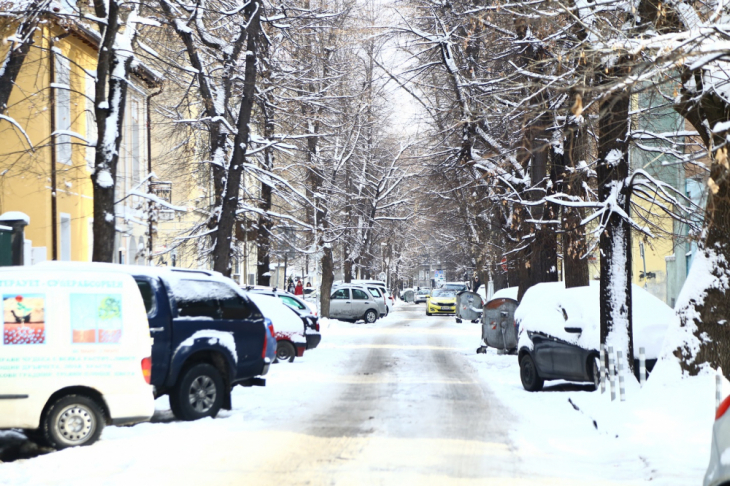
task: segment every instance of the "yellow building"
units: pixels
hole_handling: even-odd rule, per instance
[[[94,162],[94,150],[87,142],[96,139],[93,104],[98,34],[76,25],[63,26],[52,17],[36,33],[35,43],[24,63],[12,92],[6,115],[16,121],[23,130],[4,120],[0,120],[0,214],[10,211],[19,211],[29,215],[30,223],[25,229],[26,251],[32,245],[31,255],[26,255],[26,261],[36,262],[48,259],[89,261],[91,257],[93,210],[92,187],[90,177]],[[142,198],[127,195],[145,176],[147,171],[146,155],[145,102],[148,91],[154,84],[154,77],[147,71],[137,70],[129,87],[122,146],[117,177],[116,198],[121,202],[116,206],[118,245],[114,260],[141,264],[139,248],[143,246],[147,226],[144,215]],[[0,51],[0,58],[4,59],[7,49],[5,45]]]

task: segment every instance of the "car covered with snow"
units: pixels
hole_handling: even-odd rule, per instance
[[[293,294],[273,287],[265,286],[253,286],[249,285],[244,288],[246,292],[254,292],[279,298],[283,303],[291,308],[302,320],[304,327],[304,332],[307,342],[307,349],[313,349],[317,347],[321,340],[320,327],[317,303],[309,300],[307,300],[307,296],[296,296]]]
[[[515,325],[519,327],[518,358],[523,387],[530,391],[540,390],[545,380],[560,379],[579,382],[591,382],[597,386],[599,378],[600,316],[599,306],[600,288],[597,282],[588,286],[565,289],[563,282],[538,284],[528,289],[515,312]],[[676,318],[674,311],[663,302],[636,285],[632,285],[632,313],[634,350],[637,355],[639,348],[644,347],[649,371],[659,355],[667,328]]]
[[[33,267],[64,270],[71,274],[88,266],[109,274],[124,273],[133,276],[144,303],[152,342],[151,382],[157,397],[168,394],[172,411],[177,418],[184,420],[194,420],[204,417],[215,417],[221,408],[231,409],[231,390],[234,385],[262,386],[266,383],[262,376],[267,374],[275,355],[275,342],[272,335],[273,327],[257,307],[232,280],[216,272],[100,263],[86,264],[59,262],[44,262]]]
[[[307,347],[307,341],[305,333],[305,325],[299,315],[287,305],[275,294],[269,294],[264,291],[252,291],[245,292],[249,298],[254,302],[264,315],[272,321],[275,331],[274,336],[277,342],[276,351],[276,357],[278,361],[294,362],[295,357],[302,357]]]

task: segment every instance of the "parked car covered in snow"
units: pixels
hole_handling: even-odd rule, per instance
[[[321,340],[319,317],[316,303],[306,299],[306,294],[303,298],[282,290],[273,287],[261,286],[248,286],[244,288],[248,292],[254,292],[279,298],[283,303],[291,308],[302,320],[304,327],[304,332],[307,342],[307,349],[313,349],[317,347]]]
[[[293,362],[296,357],[302,357],[307,347],[307,340],[305,334],[305,326],[299,315],[292,309],[281,301],[275,294],[258,290],[247,292],[248,297],[257,305],[265,317],[269,318],[272,322],[275,330],[274,336],[277,342],[276,351],[276,360]]]
[[[99,438],[105,425],[129,424],[147,420],[154,414],[154,395],[150,385],[151,345],[144,304],[133,279],[127,275],[99,271],[93,264],[75,265],[75,272],[29,267],[4,267],[0,272],[0,306],[3,317],[3,337],[0,354],[0,429],[11,428],[31,429],[39,440],[57,449],[92,444]]]
[[[598,387],[599,373],[600,316],[599,309],[600,289],[597,282],[589,286],[565,289],[563,282],[538,284],[528,289],[515,313],[516,324],[519,328],[518,355],[522,383],[525,390],[536,391],[541,389],[545,380],[560,379],[581,382],[591,382]],[[647,369],[651,370],[660,352],[667,326],[676,318],[673,310],[663,302],[636,285],[632,285],[633,331],[634,350],[638,356],[639,347],[644,347],[647,360]]]
[[[183,420],[194,420],[208,416],[215,417],[221,408],[231,409],[231,390],[234,385],[251,386],[265,386],[265,381],[261,376],[266,375],[275,354],[275,342],[272,335],[273,327],[254,303],[249,300],[232,280],[216,272],[205,271],[95,263],[91,265],[109,274],[124,273],[132,276],[136,282],[146,308],[150,334],[153,338],[151,380],[156,396],[169,395],[171,409],[176,417]],[[45,262],[33,267],[65,270],[72,274],[78,264],[54,262]]]

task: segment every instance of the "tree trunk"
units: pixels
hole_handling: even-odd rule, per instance
[[[604,228],[600,235],[599,247],[601,256],[600,275],[600,343],[623,352],[629,369],[633,372],[633,335],[632,312],[631,271],[631,235],[629,222],[615,210],[621,210],[628,216],[630,203],[630,190],[625,183],[629,173],[628,146],[630,94],[627,90],[612,95],[601,103],[598,126],[599,131],[597,176],[599,201],[615,204],[615,209],[609,206],[599,222]]]
[[[687,69],[682,74],[681,100],[674,108],[690,122],[701,136],[711,155],[710,175],[707,208],[703,236],[686,280],[675,306],[684,330],[682,343],[672,343],[678,346],[674,353],[680,360],[682,368],[692,375],[698,374],[706,363],[716,369],[721,367],[726,378],[730,378],[730,260],[730,173],[726,147],[718,150],[713,148],[726,145],[727,130],[711,131],[717,124],[730,121],[730,105],[713,89],[705,86],[705,71],[701,68],[694,72]]]
[[[265,212],[258,217],[257,246],[257,285],[270,286],[270,269],[271,231],[272,221],[268,214],[272,206],[272,187],[261,181],[261,199],[260,208]],[[268,96],[265,96],[262,104],[262,112],[264,119],[264,137],[269,141],[273,138],[275,130],[273,106],[269,103]],[[274,148],[270,146],[264,149],[264,169],[271,172],[274,166]]]
[[[557,241],[553,224],[547,223],[524,223],[533,231],[534,235],[529,247],[522,253],[518,299],[520,301],[526,290],[538,283],[557,281]],[[531,160],[530,165],[531,180],[537,187],[528,193],[529,200],[540,200],[547,194],[548,155],[549,149],[547,128],[550,124],[550,116],[546,113],[540,116],[536,126],[529,129],[526,135],[528,144],[525,148]],[[555,208],[550,204],[545,204],[541,206],[533,206],[531,215],[533,220],[548,221],[555,219]],[[529,214],[526,210],[522,212]]]
[[[330,295],[334,279],[334,261],[331,247],[329,245],[325,245],[323,249],[323,255],[321,259],[322,279],[320,290],[320,312],[322,317],[329,317],[330,305]]]
[[[99,262],[113,262],[116,232],[114,207],[117,170],[125,114],[128,79],[133,58],[127,51],[118,52],[115,46],[119,34],[120,6],[116,0],[95,0],[96,17],[107,18],[100,45],[97,66],[97,79],[95,85],[95,112],[97,123],[97,141],[95,153],[95,169],[91,177],[93,184],[93,239],[92,260]],[[121,64],[123,67],[124,79],[113,74]],[[107,136],[110,130],[114,137]]]
[[[587,256],[587,247],[585,229],[581,223],[583,219],[583,211],[579,208],[563,206],[561,210],[562,246],[565,288],[571,288],[589,285],[589,270]],[[570,196],[581,196],[582,190],[583,177],[578,171],[578,164],[587,155],[585,149],[585,128],[577,123],[574,117],[570,116],[566,126],[566,131],[564,141],[563,154],[556,156],[557,190]]]
[[[233,230],[237,215],[239,191],[249,139],[251,114],[254,103],[256,76],[256,52],[260,26],[260,17],[262,5],[260,0],[254,0],[252,16],[248,27],[246,53],[246,64],[244,77],[243,98],[240,103],[237,126],[237,132],[234,138],[233,152],[229,165],[228,172],[217,229],[213,234],[215,241],[212,253],[213,257],[213,269],[227,276],[231,274],[231,258],[233,238]]]

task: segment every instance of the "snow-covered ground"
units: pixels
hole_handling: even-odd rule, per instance
[[[273,365],[265,388],[235,388],[232,411],[223,411],[218,418],[185,423],[173,420],[166,398],[158,399],[155,421],[130,427],[107,427],[96,445],[0,464],[0,485],[269,484],[485,484],[541,484],[700,485],[708,460],[714,409],[714,377],[710,375],[688,380],[674,380],[678,373],[669,361],[660,365],[642,390],[636,383],[627,384],[627,402],[610,402],[610,395],[587,391],[587,386],[548,382],[543,392],[527,393],[521,386],[516,356],[478,355],[480,325],[455,323],[453,317],[425,317],[423,305],[399,304],[394,313],[370,326],[323,320],[321,346],[290,363]],[[0,432],[0,445],[10,437],[16,432]]]

